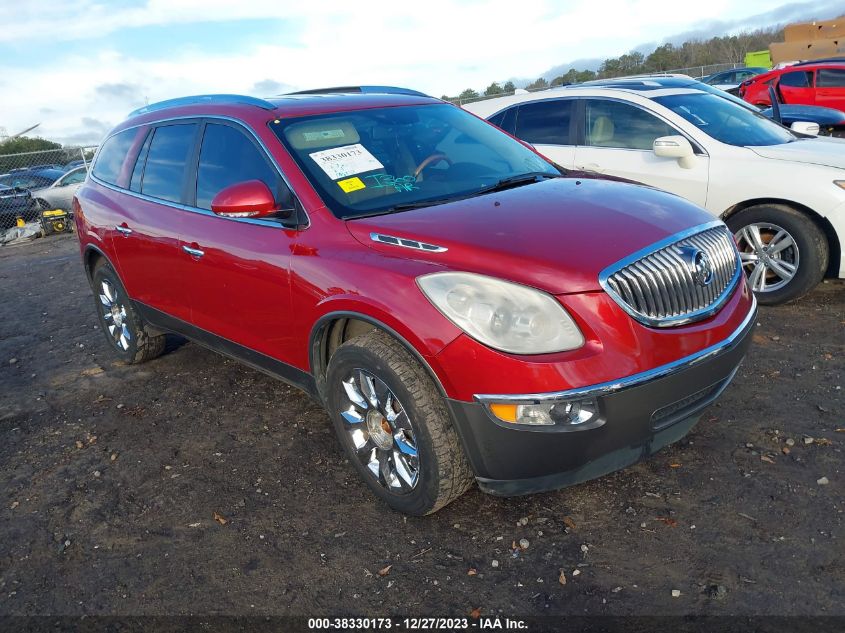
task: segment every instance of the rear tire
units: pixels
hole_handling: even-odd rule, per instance
[[[765,305],[777,305],[798,299],[813,289],[822,279],[828,267],[829,257],[829,247],[824,234],[811,218],[804,213],[783,204],[761,204],[746,208],[729,217],[725,222],[733,233],[738,245],[746,274],[759,302]]]
[[[144,323],[127,294],[117,274],[105,260],[102,259],[96,263],[92,273],[92,285],[95,303],[100,325],[112,349],[128,364],[137,364],[151,360],[161,355],[165,348],[166,338],[164,334],[151,335],[146,331]]]
[[[419,516],[435,512],[461,495],[472,485],[473,477],[444,400],[425,368],[397,341],[382,331],[375,330],[349,340],[339,347],[330,360],[327,375],[327,407],[340,442],[354,468],[365,481],[373,493],[394,509],[407,514]]]

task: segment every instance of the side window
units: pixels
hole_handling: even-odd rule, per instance
[[[192,149],[197,127],[197,123],[185,124],[164,125],[156,128],[151,141],[143,174],[141,189],[143,194],[169,201],[180,202],[189,158]]]
[[[511,134],[514,134],[514,125],[518,106],[515,106],[498,113],[489,119],[489,122],[503,130]]]
[[[292,205],[292,197],[276,171],[270,164],[264,154],[244,133],[232,126],[209,123],[205,129],[199,161],[197,175],[195,206],[205,209],[211,209],[211,202],[215,195],[228,186],[250,180],[259,180],[265,183],[275,195],[278,202],[287,209]]]
[[[652,150],[654,139],[664,136],[678,134],[675,129],[655,116],[639,108],[626,103],[607,100],[590,100],[586,104],[586,146],[647,150]]]
[[[143,174],[149,148],[153,135],[153,130],[150,130],[137,156],[130,183],[130,190],[137,192],[141,192],[141,186]]]
[[[836,87],[840,88],[845,87],[845,69],[837,69],[829,68],[827,69],[820,69],[817,73],[817,87]]]
[[[529,143],[567,145],[571,144],[569,132],[573,100],[553,100],[528,103],[520,105],[516,125],[516,131],[515,136]]]
[[[800,71],[795,71],[793,72],[784,73],[781,77],[779,84],[780,86],[797,87],[805,88],[810,86],[812,81],[812,72]]]
[[[116,184],[121,168],[137,132],[134,128],[118,133],[107,139],[100,150],[92,171],[93,175],[105,182],[111,184]]]
[[[81,170],[70,174],[63,178],[61,182],[61,186],[65,186],[69,185],[76,184],[83,182],[86,176],[86,172],[83,170]]]

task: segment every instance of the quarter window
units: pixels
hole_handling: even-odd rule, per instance
[[[676,130],[662,120],[639,108],[622,102],[603,100],[588,100],[586,104],[586,146],[646,150],[651,150],[655,139],[664,136],[677,134]]]
[[[142,179],[141,192],[146,195],[174,202],[181,202],[188,160],[192,149],[197,127],[197,123],[187,124],[165,125],[156,128],[150,146]]]
[[[570,125],[573,100],[548,100],[524,104],[519,107],[516,123],[516,136],[527,142],[537,144],[570,145]]]
[[[845,87],[845,69],[832,69],[822,69],[818,70],[817,79],[817,87]]]
[[[784,73],[781,77],[779,84],[780,86],[797,87],[805,88],[810,86],[812,83],[812,72],[800,71],[793,71],[795,72]]]
[[[107,139],[100,150],[95,164],[93,168],[93,175],[105,182],[111,184],[116,184],[124,161],[137,133],[136,129],[130,129],[118,133]]]
[[[196,207],[210,209],[212,200],[217,193],[231,185],[250,180],[259,180],[265,183],[286,208],[290,208],[290,197],[278,174],[255,144],[240,131],[232,126],[217,124],[208,124],[204,132],[198,168],[196,190]],[[279,196],[281,187],[285,195]]]

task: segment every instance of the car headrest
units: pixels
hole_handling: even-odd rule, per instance
[[[590,141],[593,143],[598,143],[607,142],[613,139],[614,133],[614,125],[612,120],[609,117],[601,115],[595,119],[591,128],[591,134]]]

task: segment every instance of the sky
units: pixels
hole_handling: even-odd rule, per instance
[[[842,1],[782,2],[775,0],[709,0],[705,3],[658,0],[424,0],[417,2],[295,0],[0,0],[0,126],[9,135],[40,122],[33,134],[70,145],[95,144],[133,109],[150,102],[191,94],[238,93],[267,97],[299,89],[341,85],[395,85],[414,88],[436,96],[457,94],[467,87],[483,90],[490,82],[515,77],[536,78],[552,67],[575,59],[616,57],[646,43],[660,44],[682,34],[718,34],[804,19],[834,17],[843,11]]]

